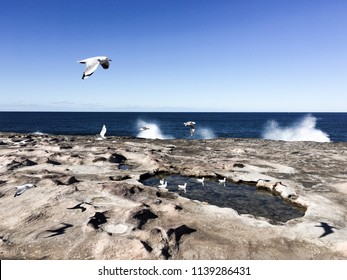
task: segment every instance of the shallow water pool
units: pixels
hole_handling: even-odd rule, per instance
[[[238,184],[226,181],[226,184],[219,183],[217,179],[205,179],[203,184],[197,181],[197,178],[178,175],[168,175],[170,176],[157,175],[141,181],[145,185],[157,187],[160,185],[159,180],[164,179],[167,181],[167,190],[178,193],[182,196],[190,199],[197,200],[221,207],[226,207],[234,209],[240,214],[248,214],[269,219],[273,222],[285,222],[291,219],[301,217],[305,214],[305,209],[293,205],[285,201],[278,196],[273,195],[271,192],[260,190],[253,186],[242,184]],[[178,189],[178,184],[182,185],[187,182],[186,192]]]

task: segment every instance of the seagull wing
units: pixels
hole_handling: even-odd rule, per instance
[[[17,188],[15,195],[14,194],[15,197],[20,195],[25,192],[26,188],[26,186],[24,185],[20,186],[15,187]]]
[[[187,121],[189,122],[185,122],[184,125],[186,126],[193,127],[194,128],[196,123],[192,121]]]
[[[99,62],[98,57],[92,57],[94,58],[90,58],[83,60],[78,61],[79,63],[86,64],[86,68],[83,74],[82,79],[86,79],[87,78],[93,74],[97,68],[99,64]]]
[[[86,68],[83,74],[82,79],[85,79],[93,74],[96,70],[99,64],[100,63],[96,60],[91,60],[86,63]]]

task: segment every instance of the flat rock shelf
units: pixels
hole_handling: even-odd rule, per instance
[[[113,136],[99,141],[96,136],[38,135],[32,134],[0,133],[0,259],[48,259],[52,260],[69,259],[115,259],[185,260],[240,259],[347,259],[347,143],[286,142],[255,139],[219,139],[203,140],[184,139],[164,140]],[[166,179],[168,190],[158,189],[159,179]],[[18,187],[28,184],[30,188],[20,188],[20,193],[16,195]],[[186,190],[178,190],[178,186],[187,183]],[[205,177],[204,186],[196,180]],[[226,177],[226,184],[218,182]]]

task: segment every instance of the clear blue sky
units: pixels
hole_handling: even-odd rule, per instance
[[[343,0],[155,0],[86,0],[26,1],[12,0],[2,2],[0,12],[0,55],[2,66],[0,72],[0,110],[45,111],[221,111],[238,112],[261,111],[340,111],[347,112],[347,1]],[[76,62],[78,60],[103,54],[113,60],[108,71],[100,68],[87,80],[80,79],[85,66]]]

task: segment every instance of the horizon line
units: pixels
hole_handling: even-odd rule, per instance
[[[17,112],[26,113],[347,113],[347,112],[339,111],[90,111],[56,110],[49,111],[41,110],[0,110],[0,113],[19,113]]]

